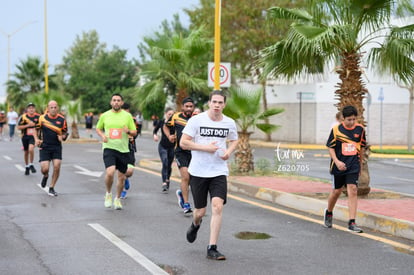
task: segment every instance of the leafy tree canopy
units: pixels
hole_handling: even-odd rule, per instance
[[[82,98],[82,103],[83,109],[94,109],[98,112],[102,112],[109,108],[110,96],[115,92],[121,92],[136,85],[136,68],[135,63],[126,59],[127,50],[122,50],[115,46],[111,51],[108,51],[105,44],[99,42],[99,36],[95,30],[88,32],[84,32],[81,37],[77,37],[72,47],[67,51],[63,59],[63,64],[57,67],[57,71],[63,74],[66,83],[65,92],[69,94],[75,99]]]

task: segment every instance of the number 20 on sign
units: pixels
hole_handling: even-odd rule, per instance
[[[231,67],[230,63],[220,63],[220,70],[219,74],[220,78],[220,86],[223,87],[230,87],[231,81]],[[214,81],[215,67],[213,62],[209,62],[208,65],[208,86],[210,87],[214,87]]]

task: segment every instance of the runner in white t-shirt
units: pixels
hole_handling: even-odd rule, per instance
[[[7,114],[7,120],[9,128],[9,133],[10,141],[12,141],[15,133],[15,128],[19,117],[18,113],[14,111],[13,107],[11,107],[10,106],[9,111]]]
[[[227,161],[232,153],[236,148],[238,141],[237,128],[234,120],[222,114],[226,101],[226,97],[222,91],[213,91],[210,95],[208,104],[209,108],[207,111],[190,118],[183,131],[180,143],[181,147],[186,150],[191,150],[192,157],[188,170],[190,174],[190,184],[194,202],[193,221],[187,232],[187,240],[191,243],[195,241],[202,219],[206,212],[208,194],[210,194],[212,210],[210,229],[210,237],[209,244],[207,248],[207,257],[210,259],[221,260],[225,260],[225,256],[217,250],[217,243],[222,221],[222,214],[223,206],[226,202],[227,192],[227,178],[228,172]],[[229,147],[226,146],[226,141],[229,141]]]

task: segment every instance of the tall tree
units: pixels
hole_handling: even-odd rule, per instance
[[[115,92],[122,92],[122,90],[130,88],[136,85],[134,78],[136,74],[136,67],[134,63],[126,59],[126,50],[122,50],[115,46],[110,52],[106,48],[106,44],[99,42],[98,32],[94,31],[84,32],[81,37],[77,37],[72,47],[68,50],[63,58],[63,64],[56,68],[57,72],[64,75],[67,80],[65,91],[75,99],[81,97],[83,109],[89,109],[93,108],[100,112],[107,109],[110,95]]]
[[[368,46],[372,43],[381,43],[377,38],[389,35],[395,28],[390,23],[395,1],[389,0],[308,0],[306,9],[288,9],[281,7],[273,7],[268,10],[269,18],[277,25],[278,19],[293,20],[288,33],[284,39],[264,49],[258,65],[264,69],[264,75],[272,77],[284,77],[288,79],[292,79],[308,74],[321,74],[333,61],[340,81],[335,92],[338,110],[347,105],[352,105],[356,107],[359,115],[357,120],[365,126],[364,109],[362,102],[368,92],[362,79],[364,70],[361,64],[364,60],[364,51],[369,50]],[[370,192],[367,160],[368,156],[366,154],[363,158],[358,194],[362,195]],[[406,26],[407,33],[414,30],[413,26]],[[401,66],[400,70],[407,69]],[[402,60],[395,60],[396,63]]]
[[[266,83],[264,78],[260,78],[261,70],[253,66],[255,60],[260,50],[271,45],[281,38],[288,29],[289,22],[280,24],[276,27],[269,25],[266,19],[267,9],[274,5],[275,0],[259,0],[255,1],[247,0],[240,0],[236,1],[222,1],[221,14],[221,60],[232,63],[232,75],[245,80],[251,83],[259,83],[263,86],[262,103],[265,111],[268,107],[265,87]],[[210,0],[201,0],[199,6],[193,9],[184,9],[190,18],[192,27],[199,27],[205,25],[210,36],[214,37],[215,26],[214,22],[215,10],[215,2]],[[283,1],[277,1],[280,6],[288,8],[303,6],[303,0],[295,1],[281,0]],[[271,139],[270,132],[266,138],[269,142]]]
[[[191,93],[195,92],[204,93],[208,92],[206,73],[207,64],[211,56],[212,48],[212,43],[211,39],[206,38],[204,30],[201,28],[191,32],[187,37],[180,33],[175,33],[171,36],[161,36],[154,40],[147,38],[149,60],[141,65],[141,70],[140,74],[144,83],[139,89],[138,98],[140,106],[152,104],[169,95],[175,100],[177,110],[180,110],[182,100]]]
[[[412,138],[414,107],[414,33],[411,25],[408,29],[405,27],[398,28],[398,27],[393,28],[381,47],[374,47],[369,58],[378,65],[378,71],[381,75],[390,74],[392,75],[394,79],[400,87],[408,90],[409,96],[409,103],[407,125],[407,150],[411,152],[413,143]],[[408,9],[404,9],[405,13]]]
[[[41,61],[40,57],[34,57],[30,56],[25,60],[20,60],[20,63],[16,65],[17,72],[12,74],[11,78],[7,83],[7,100],[10,104],[14,106],[16,110],[23,107],[27,104],[27,97],[33,94],[39,93],[43,91],[44,83],[44,65]]]

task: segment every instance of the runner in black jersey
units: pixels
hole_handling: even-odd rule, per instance
[[[183,209],[185,215],[190,215],[192,211],[189,201],[189,184],[190,176],[188,172],[188,167],[190,163],[191,159],[191,151],[187,150],[183,150],[180,146],[180,141],[182,134],[182,132],[188,121],[191,117],[195,106],[192,98],[186,97],[182,102],[181,112],[175,114],[164,124],[163,128],[164,132],[171,142],[175,142],[175,157],[179,168],[181,179],[180,190],[179,188],[176,192],[178,199],[179,206]],[[171,134],[170,129],[174,129],[174,135]]]
[[[330,172],[332,176],[332,191],[329,196],[328,201],[328,206],[324,213],[324,226],[329,228],[332,227],[333,210],[338,199],[341,194],[344,187],[347,188],[349,220],[348,227],[349,231],[359,233],[363,232],[355,223],[357,208],[357,200],[358,182],[361,166],[361,156],[366,145],[365,132],[364,127],[356,122],[357,116],[357,111],[355,107],[351,106],[347,106],[342,109],[343,122],[334,126],[331,131],[326,145],[327,145],[331,157],[330,168]]]
[[[49,175],[49,169],[51,160],[53,164],[53,170],[52,179],[49,188],[49,196],[58,196],[54,188],[59,177],[62,157],[62,142],[66,140],[68,136],[66,119],[63,115],[59,114],[59,107],[56,101],[53,100],[48,103],[46,113],[40,116],[37,126],[37,135],[34,136],[36,145],[39,146],[39,151],[41,170],[43,177],[41,184],[42,188],[46,187],[47,182]]]
[[[33,163],[34,157],[34,153],[35,141],[34,136],[36,133],[36,125],[38,122],[40,116],[41,115],[35,112],[35,104],[29,103],[26,108],[26,112],[20,117],[17,124],[17,129],[21,130],[22,138],[21,137],[24,152],[25,170],[25,175],[29,175],[31,172],[36,174],[36,170]]]

